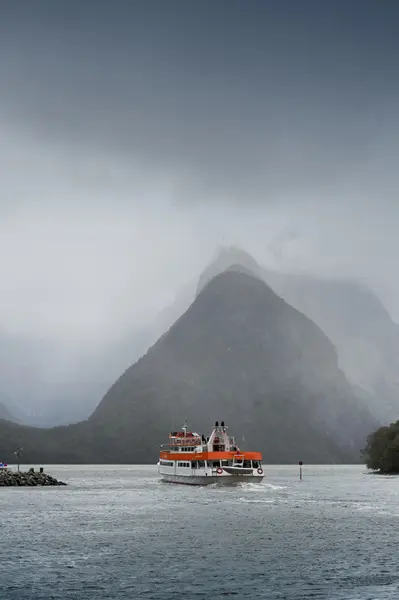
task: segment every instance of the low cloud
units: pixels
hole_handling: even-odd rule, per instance
[[[386,3],[382,12],[375,3],[364,2],[354,21],[349,3],[335,3],[331,10],[314,2],[253,2],[244,12],[239,1],[191,3],[136,2],[72,2],[62,5],[44,0],[40,4],[4,2],[0,19],[0,281],[0,333],[4,338],[35,343],[46,339],[34,376],[63,364],[73,365],[128,335],[138,335],[185,285],[195,281],[219,245],[238,245],[272,268],[362,279],[377,291],[395,318],[399,320],[399,285],[396,280],[399,217],[397,156],[399,92],[396,73],[398,50],[397,3]]]

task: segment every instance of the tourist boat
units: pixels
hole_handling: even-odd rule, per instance
[[[228,435],[224,421],[216,421],[210,436],[206,437],[194,432],[190,432],[186,421],[180,431],[169,433],[169,443],[161,446],[158,464],[158,471],[164,481],[168,482],[194,485],[225,484],[248,482],[260,482],[264,477],[262,466],[262,456],[260,452],[241,451],[233,438]]]

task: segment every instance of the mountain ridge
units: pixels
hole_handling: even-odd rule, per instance
[[[45,427],[76,422],[88,418],[119,373],[146,353],[151,346],[168,331],[171,326],[188,308],[203,285],[217,273],[227,269],[240,270],[245,269],[264,281],[281,297],[316,323],[334,343],[338,353],[338,364],[377,419],[387,423],[399,417],[399,384],[398,379],[399,365],[395,358],[399,353],[397,327],[376,296],[360,282],[346,278],[333,278],[316,276],[308,273],[285,273],[263,267],[247,252],[237,247],[221,247],[197,280],[190,283],[177,294],[175,302],[165,307],[150,326],[145,325],[95,352],[93,356],[84,356],[82,361],[74,361],[80,368],[73,370],[63,368],[63,361],[69,355],[55,345],[44,372],[40,371],[40,357],[52,347],[53,342],[44,340],[30,341],[25,352],[22,340],[13,341],[5,336],[5,347],[0,345],[0,352],[4,358],[3,368],[0,372],[0,397],[19,399],[7,403],[20,422]],[[58,391],[48,366],[52,360],[60,366],[56,370],[64,374]],[[28,366],[27,377],[21,377],[18,356]],[[38,387],[40,379],[48,382],[44,390]],[[339,310],[331,304],[330,297],[335,297]],[[352,313],[343,311],[346,303],[351,307]]]
[[[89,419],[74,425],[49,429],[33,429],[0,422],[0,452],[2,459],[10,461],[11,454],[20,443],[32,462],[67,462],[112,463],[153,462],[157,460],[157,448],[165,439],[173,421],[187,416],[196,428],[206,432],[216,417],[222,417],[236,435],[256,440],[257,449],[263,450],[266,463],[295,462],[299,459],[317,463],[358,462],[365,438],[378,424],[363,406],[338,366],[336,350],[322,330],[307,317],[291,306],[259,278],[233,269],[218,274],[205,285],[187,310],[151,348],[122,374],[109,389]]]
[[[197,292],[206,279],[238,263],[253,270],[253,275],[260,278],[291,305],[307,316],[323,330],[337,349],[339,365],[376,418],[387,423],[399,419],[399,337],[399,325],[394,322],[389,313],[373,290],[362,281],[347,277],[324,277],[308,273],[292,273],[269,269],[261,266],[246,251],[236,247],[227,247],[221,249],[202,274]]]
[[[142,358],[125,371],[109,390],[89,420],[94,429],[106,431],[110,445],[117,443],[116,455],[123,456],[126,442],[118,443],[129,438],[131,424],[135,422],[135,441],[131,449],[143,460],[152,450],[143,431],[152,431],[160,442],[166,434],[164,423],[171,425],[173,418],[186,416],[204,431],[215,418],[208,413],[214,410],[236,429],[243,425],[243,435],[251,437],[254,428],[273,461],[294,459],[294,450],[282,449],[271,429],[266,436],[275,439],[270,445],[262,438],[262,429],[255,425],[260,415],[282,424],[283,405],[298,413],[294,398],[299,388],[305,414],[295,416],[295,421],[301,423],[298,436],[305,441],[308,435],[319,440],[317,452],[301,448],[308,460],[327,447],[335,448],[324,452],[324,460],[340,460],[357,455],[364,436],[375,423],[357,401],[343,375],[336,367],[336,351],[324,333],[309,319],[291,307],[260,280],[247,274],[228,271],[214,277],[202,290],[189,308]],[[354,420],[364,419],[358,441],[352,439],[356,429],[341,421],[341,409]],[[330,388],[329,407],[323,407],[317,396],[325,394],[325,385]],[[286,372],[282,371],[277,356],[286,361]],[[265,416],[264,397],[270,403],[270,412]],[[114,414],[124,416],[110,428]],[[280,446],[281,460],[273,449]],[[291,444],[299,451],[298,442],[292,439]],[[353,411],[346,406],[347,400],[353,403]],[[259,314],[265,322],[258,323]],[[268,361],[261,360],[267,353]],[[265,327],[266,338],[261,332]],[[305,372],[303,365],[312,372]]]

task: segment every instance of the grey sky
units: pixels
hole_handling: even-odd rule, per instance
[[[0,0],[0,275],[2,283],[0,330],[19,337],[39,335],[67,342],[108,340],[151,320],[185,283],[196,277],[218,244],[240,244],[266,264],[285,268],[354,275],[368,280],[398,319],[399,286],[396,280],[398,213],[399,4],[395,1],[240,0],[154,1]]]

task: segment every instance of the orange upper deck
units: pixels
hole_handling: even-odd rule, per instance
[[[210,461],[227,460],[235,463],[247,460],[262,461],[262,454],[259,452],[254,452],[242,451],[236,443],[234,437],[229,437],[224,421],[220,422],[216,421],[210,436],[206,437],[195,432],[188,431],[187,420],[180,431],[175,431],[169,434],[169,445],[161,446],[160,455],[161,459],[180,461],[188,460],[201,461],[207,460]]]

